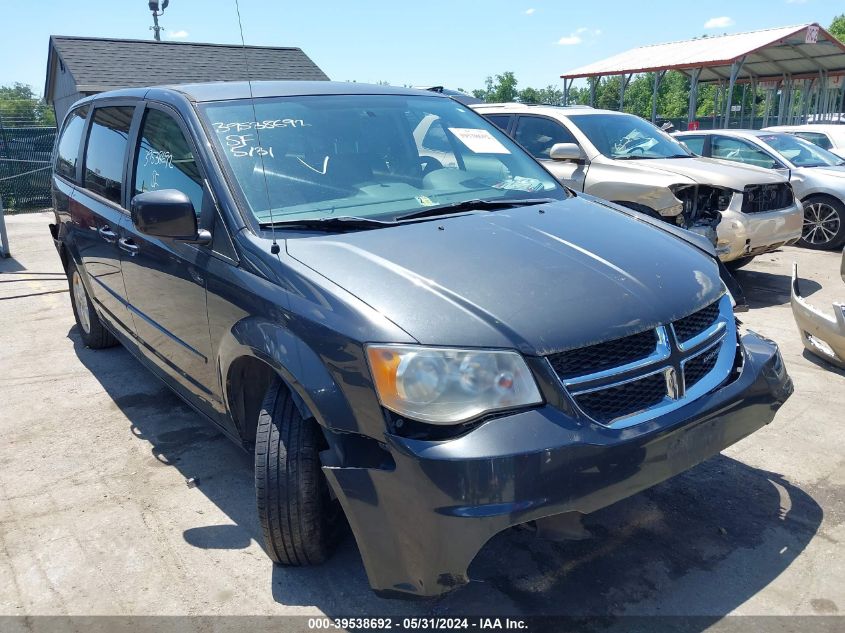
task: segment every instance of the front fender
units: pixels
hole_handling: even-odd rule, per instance
[[[309,413],[321,426],[338,431],[358,432],[356,420],[348,401],[317,353],[291,332],[278,324],[260,317],[247,317],[238,322],[225,334],[220,343],[218,353],[218,363],[222,378],[224,400],[227,404],[231,402],[227,377],[233,362],[244,357],[251,357],[266,363],[282,378],[307,408]]]

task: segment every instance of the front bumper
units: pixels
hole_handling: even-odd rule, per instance
[[[742,195],[734,195],[730,207],[722,212],[722,219],[717,228],[717,252],[720,259],[724,262],[765,253],[795,242],[801,237],[803,222],[803,207],[799,200],[790,207],[774,211],[757,213],[744,213],[740,211]]]
[[[372,588],[382,595],[435,596],[468,582],[467,568],[480,549],[495,534],[511,526],[566,512],[590,513],[658,483],[701,462],[773,420],[776,411],[792,392],[792,384],[775,344],[750,332],[742,338],[744,362],[741,373],[732,382],[658,419],[621,430],[579,423],[550,406],[489,420],[463,436],[445,441],[422,441],[387,435],[387,445],[396,465],[391,469],[323,467],[329,483],[342,504],[357,541]]]
[[[833,318],[809,304],[800,294],[797,265],[793,263],[791,302],[792,311],[804,345],[808,351],[841,368],[845,368],[845,303],[833,303]],[[843,254],[843,268],[845,268],[845,254]]]

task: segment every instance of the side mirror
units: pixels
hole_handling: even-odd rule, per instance
[[[582,149],[575,143],[555,143],[550,150],[550,159],[557,161],[572,161],[577,162],[585,159],[585,155]]]
[[[141,233],[152,236],[205,244],[211,241],[211,233],[206,230],[198,230],[195,211],[192,202],[185,193],[174,189],[165,189],[141,193],[133,197],[131,204],[131,216],[133,224]]]

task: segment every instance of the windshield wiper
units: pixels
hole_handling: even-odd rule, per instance
[[[401,221],[475,210],[485,210],[490,211],[494,210],[550,203],[558,200],[552,198],[502,198],[491,200],[485,200],[477,199],[430,207],[395,217],[397,221]]]
[[[347,230],[381,228],[394,225],[395,221],[351,216],[329,216],[329,217],[298,219],[260,223],[261,228],[307,229],[330,230]]]

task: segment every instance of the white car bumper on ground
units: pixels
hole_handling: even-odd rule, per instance
[[[801,296],[798,277],[797,263],[794,262],[792,276],[791,307],[805,348],[812,353],[841,368],[845,368],[845,303],[833,302],[833,317],[814,307]],[[845,280],[845,253],[843,255],[843,280]]]
[[[803,206],[797,199],[792,206],[783,209],[767,212],[745,213],[740,210],[742,205],[742,195],[733,195],[729,208],[722,212],[722,219],[717,228],[717,253],[722,261],[726,262],[745,257],[758,255],[795,242],[801,237],[803,221]]]

